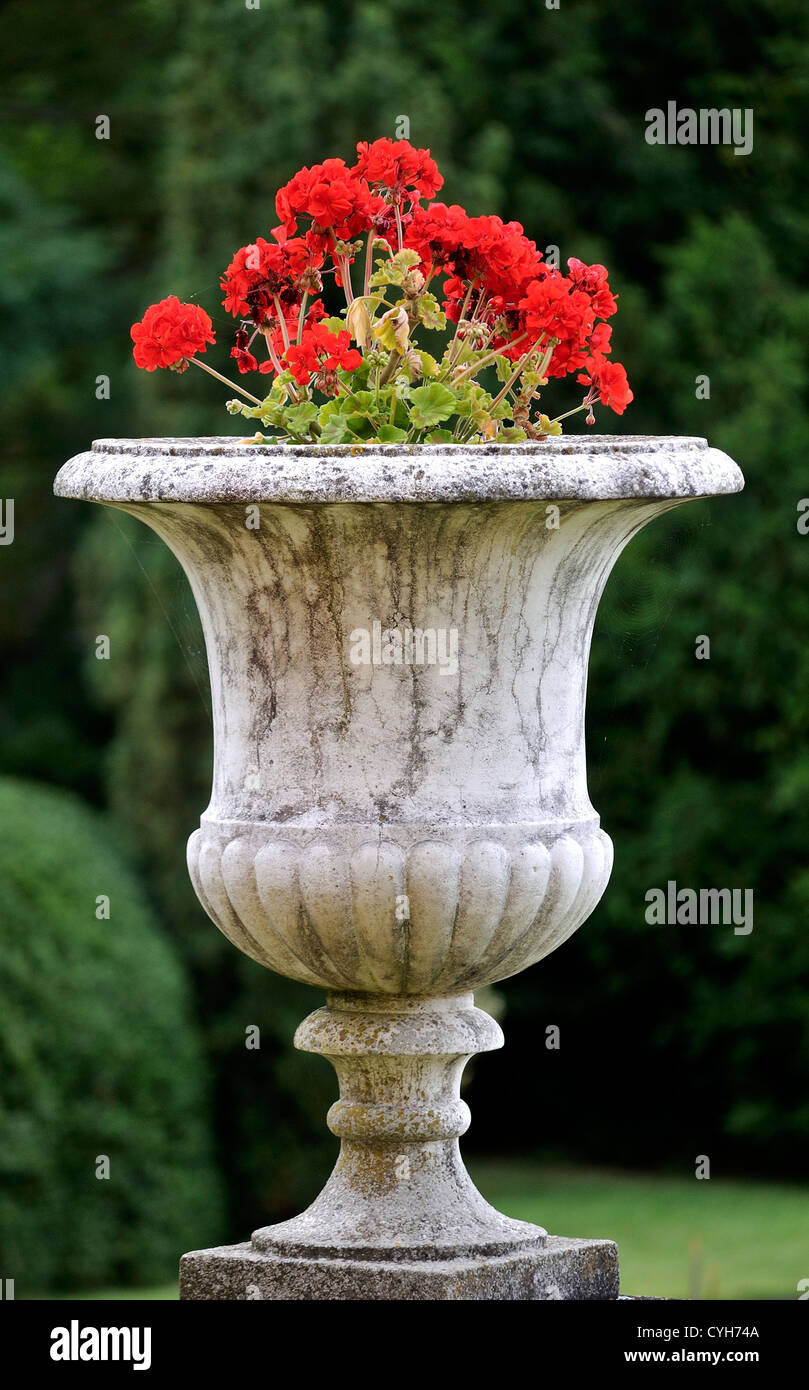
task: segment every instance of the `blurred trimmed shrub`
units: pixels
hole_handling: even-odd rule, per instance
[[[197,1033],[190,1015],[184,969],[154,918],[104,822],[73,795],[16,780],[0,778],[0,1273],[15,1280],[17,1297],[49,1290],[169,1279],[181,1252],[218,1237],[221,1201],[206,1115],[206,1084]],[[99,1177],[107,1157],[110,1177]]]

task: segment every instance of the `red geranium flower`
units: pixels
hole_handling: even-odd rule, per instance
[[[471,227],[472,220],[460,205],[446,205],[442,203],[434,203],[428,208],[416,207],[405,237],[405,245],[417,251],[421,259],[421,267],[425,274],[452,270],[456,259],[472,236]]]
[[[626,407],[635,397],[629,386],[625,370],[622,364],[610,362],[599,356],[587,357],[585,364],[585,371],[577,376],[578,382],[597,392],[599,400],[619,415],[623,414]]]
[[[176,296],[170,296],[146,309],[142,320],[131,326],[131,337],[134,343],[133,355],[137,366],[150,371],[188,362],[196,353],[204,351],[207,344],[215,342],[211,319],[199,305],[180,302]]]
[[[469,217],[461,207],[436,203],[425,209],[416,207],[405,235],[405,244],[418,251],[424,273],[450,273],[450,278],[445,285],[444,309],[451,322],[457,322],[470,285],[475,297],[469,304],[478,322],[506,329],[506,334],[498,334],[495,345],[506,350],[509,338],[520,334],[519,303],[532,279],[539,273],[541,262],[535,243],[525,236],[521,224],[514,222],[506,224],[497,216]]]
[[[362,363],[362,356],[357,350],[350,347],[351,335],[345,330],[333,333],[321,324],[315,323],[303,331],[301,343],[291,345],[284,354],[284,361],[291,370],[296,381],[302,385],[307,384],[312,373],[334,373],[338,367],[350,371],[356,370]]]
[[[406,140],[396,141],[384,137],[372,142],[361,142],[357,144],[358,160],[354,170],[371,185],[384,187],[392,196],[392,202],[400,203],[405,194],[409,193],[411,202],[417,202],[420,197],[433,198],[443,185],[444,180],[429,150],[416,148]]]
[[[570,278],[575,286],[585,291],[590,297],[595,314],[603,320],[611,316],[617,311],[617,303],[609,288],[608,281],[608,271],[603,265],[597,264],[588,266],[576,258],[569,258],[568,263]]]
[[[566,276],[556,269],[541,264],[536,280],[530,283],[519,305],[521,331],[528,333],[528,340],[541,344],[555,338],[554,350],[546,369],[547,376],[559,377],[582,369],[590,358],[597,360],[610,351],[610,329],[606,324],[596,322],[597,317],[615,312],[615,301],[606,283],[606,271],[601,266],[587,267],[575,260],[571,265],[571,276]]]
[[[240,374],[259,370],[257,359],[249,350],[249,341],[247,332],[241,328],[236,334],[236,342],[230,353],[230,357],[236,360],[237,366]]]
[[[317,271],[323,260],[322,251],[305,238],[283,239],[283,244],[271,243],[259,236],[255,242],[238,250],[219,283],[225,294],[224,307],[236,317],[248,318],[256,324],[263,324],[278,318],[275,300],[277,295],[285,312],[299,304],[304,290],[319,293],[321,284]]]
[[[292,236],[297,230],[299,217],[304,216],[312,219],[315,242],[322,248],[332,246],[335,240],[349,240],[371,229],[373,215],[383,206],[381,199],[373,197],[366,181],[354,170],[349,169],[342,159],[329,159],[320,164],[299,170],[276,196],[276,210],[282,225],[273,234]]]

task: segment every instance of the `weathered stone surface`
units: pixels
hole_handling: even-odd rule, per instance
[[[295,1046],[327,1057],[337,1070],[341,1096],[326,1116],[330,1130],[341,1139],[341,1153],[330,1180],[312,1205],[299,1217],[253,1232],[252,1246],[259,1251],[343,1259],[351,1256],[389,1261],[504,1255],[517,1250],[541,1248],[547,1238],[544,1228],[506,1217],[485,1201],[470,1179],[461,1160],[458,1139],[468,1128],[471,1113],[459,1093],[463,1067],[472,1055],[502,1047],[503,1035],[495,1020],[474,1005],[472,994],[439,999],[330,993],[326,1007],[316,1011],[296,1030]]]
[[[601,590],[622,547],[648,520],[696,494],[737,489],[742,478],[732,461],[699,440],[586,438],[517,446],[324,449],[243,445],[238,440],[102,441],[60,471],[57,492],[121,504],[163,536],[187,571],[202,615],[211,670],[216,754],[212,800],[189,844],[189,870],[207,913],[240,950],[279,972],[324,988],[439,995],[481,986],[522,970],[561,944],[592,911],[608,881],[613,851],[587,795],[584,738],[585,677],[591,631]],[[435,664],[353,664],[350,635],[377,622],[386,630],[401,627],[458,634],[457,670],[443,671]],[[396,919],[393,904],[405,895],[411,908],[406,928]],[[259,529],[246,527],[245,505],[257,504]]]
[[[743,477],[733,461],[698,437],[586,436],[557,437],[543,442],[506,445],[247,446],[238,438],[102,439],[64,466],[55,482],[57,495],[97,501],[275,502],[460,501],[547,499],[605,500],[633,498],[691,498],[740,491]]]
[[[397,1263],[391,1262],[267,1256],[246,1243],[193,1252],[182,1257],[180,1268],[180,1297],[184,1300],[222,1300],[280,1299],[331,1300],[613,1300],[619,1295],[618,1252],[614,1243],[606,1240],[581,1240],[550,1237],[541,1249],[479,1259],[462,1257]]]
[[[306,1213],[254,1234],[252,1245],[185,1257],[184,1297],[244,1297],[246,1274],[265,1297],[481,1298],[615,1297],[618,1287],[611,1243],[553,1240],[540,1228],[503,1217],[476,1192],[461,1163],[457,1142],[470,1120],[458,1088],[466,1059],[503,1042],[498,1026],[474,1006],[469,991],[521,971],[565,941],[591,913],[608,883],[613,849],[588,796],[583,732],[589,643],[600,595],[620,551],[648,521],[692,498],[739,491],[744,482],[734,462],[699,439],[586,437],[511,446],[251,447],[236,439],[101,441],[63,467],[56,493],[105,502],[138,516],[169,544],[188,575],[202,618],[210,667],[215,734],[212,799],[188,845],[188,870],[210,918],[239,949],[271,969],[330,991],[328,1002],[298,1029],[296,1045],[329,1057],[338,1072],[342,1096],[328,1118],[343,1147],[330,1182]]]
[[[434,995],[506,978],[542,958],[571,935],[592,911],[608,882],[613,857],[612,842],[603,830],[583,818],[577,824],[445,825],[438,841],[423,823],[412,826],[380,821],[376,839],[369,838],[374,827],[337,824],[326,830],[288,823],[238,826],[238,833],[204,816],[202,828],[190,836],[187,858],[190,875],[205,911],[233,943],[255,959],[284,975],[328,988]],[[396,901],[405,897],[410,908],[406,929],[396,918]]]

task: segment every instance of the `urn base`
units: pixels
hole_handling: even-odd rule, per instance
[[[390,1261],[276,1255],[258,1250],[249,1242],[190,1252],[180,1262],[180,1299],[184,1301],[217,1300],[239,1301],[262,1300],[542,1301],[563,1300],[608,1301],[619,1297],[618,1247],[610,1240],[547,1237],[541,1246],[502,1255],[452,1257],[451,1251],[438,1260]]]

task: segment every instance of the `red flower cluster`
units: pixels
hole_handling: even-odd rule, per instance
[[[619,415],[623,414],[626,407],[635,397],[629,386],[625,370],[622,364],[608,361],[598,353],[586,359],[585,371],[577,376],[577,381],[581,384],[586,385],[599,400]]]
[[[318,293],[322,287],[318,272],[323,260],[323,252],[306,238],[286,238],[282,244],[270,243],[258,236],[255,242],[238,250],[219,283],[225,294],[224,307],[236,317],[248,318],[258,325],[279,320],[275,299],[276,295],[286,315],[299,304],[304,290]]]
[[[395,141],[385,137],[370,143],[361,141],[357,146],[358,160],[354,170],[371,185],[385,188],[392,196],[392,200],[398,204],[409,194],[409,201],[415,203],[421,198],[432,199],[445,182],[428,150],[414,148],[407,140]]]
[[[276,211],[282,226],[273,230],[276,237],[291,236],[298,230],[298,220],[301,216],[312,218],[314,242],[324,248],[333,246],[335,240],[349,240],[369,230],[374,213],[382,209],[382,201],[372,195],[368,184],[355,169],[349,169],[342,159],[335,158],[301,170],[276,194]]]
[[[417,251],[421,259],[421,268],[428,277],[436,273],[454,272],[455,258],[460,256],[469,232],[470,217],[460,205],[448,205],[441,203],[436,203],[428,208],[418,208],[414,212],[405,237],[405,245]]]
[[[316,323],[304,330],[300,343],[291,345],[285,352],[284,359],[298,384],[308,384],[311,374],[325,374],[334,372],[339,368],[349,371],[355,370],[362,364],[362,356],[357,350],[350,347],[351,337],[346,329],[333,333],[322,324]]]
[[[211,319],[199,305],[180,302],[176,296],[170,296],[146,309],[142,320],[131,327],[131,337],[134,343],[133,356],[137,365],[148,371],[173,366],[189,360],[198,352],[204,351],[206,346],[215,342]]]
[[[496,343],[506,355],[512,355],[509,340],[517,335],[519,302],[542,267],[540,253],[517,222],[505,223],[497,216],[469,217],[461,206],[436,203],[426,209],[418,206],[407,229],[404,243],[418,252],[424,273],[429,276],[438,273],[449,274],[444,286],[444,308],[449,320],[457,322],[471,287],[468,312],[474,312],[478,322],[489,325],[503,319]],[[521,355],[523,348],[514,348],[514,355]]]
[[[597,317],[605,319],[613,315],[617,309],[617,301],[609,289],[607,268],[599,264],[588,266],[576,258],[569,258],[568,265],[570,278],[574,286],[588,294],[591,300],[593,309]]]
[[[541,260],[535,244],[525,236],[521,224],[514,222],[506,224],[497,216],[469,217],[459,205],[448,206],[438,203],[426,209],[416,208],[407,230],[405,244],[419,252],[424,273],[450,272],[453,278],[446,288],[458,295],[452,282],[468,283],[492,296],[511,302],[537,270]]]
[[[588,266],[572,258],[568,263],[570,272],[568,276],[542,264],[537,278],[529,285],[525,296],[520,302],[520,326],[529,339],[543,343],[555,340],[554,350],[545,371],[548,376],[561,377],[584,368],[588,360],[601,361],[610,351],[611,328],[605,323],[595,321],[612,315],[617,310],[617,303],[608,286],[606,269],[601,265]]]
[[[295,382],[331,392],[338,367],[352,372],[363,362],[347,331],[330,332],[319,322],[327,313],[320,296],[325,260],[350,306],[358,287],[351,284],[356,239],[369,236],[365,261],[366,294],[373,262],[373,236],[387,240],[392,256],[403,247],[417,252],[423,282],[412,276],[408,292],[417,298],[434,277],[443,277],[442,305],[449,321],[459,323],[457,356],[448,360],[464,374],[469,349],[487,364],[498,354],[520,363],[528,354],[549,378],[574,374],[587,389],[585,407],[596,399],[621,414],[632,398],[624,368],[607,360],[611,351],[609,319],[617,309],[605,266],[569,259],[567,274],[547,264],[520,224],[492,216],[470,217],[462,207],[431,201],[444,183],[430,150],[385,137],[357,144],[357,160],[353,168],[337,157],[298,171],[276,196],[276,211],[281,221],[270,242],[262,237],[237,251],[221,280],[225,310],[243,321],[231,353],[240,373],[293,371]],[[161,365],[183,367],[213,339],[210,320],[202,309],[171,297],[152,307],[132,330],[136,362],[150,371]],[[268,359],[260,362],[251,350],[250,324],[265,341]],[[419,319],[408,307],[411,327]]]

